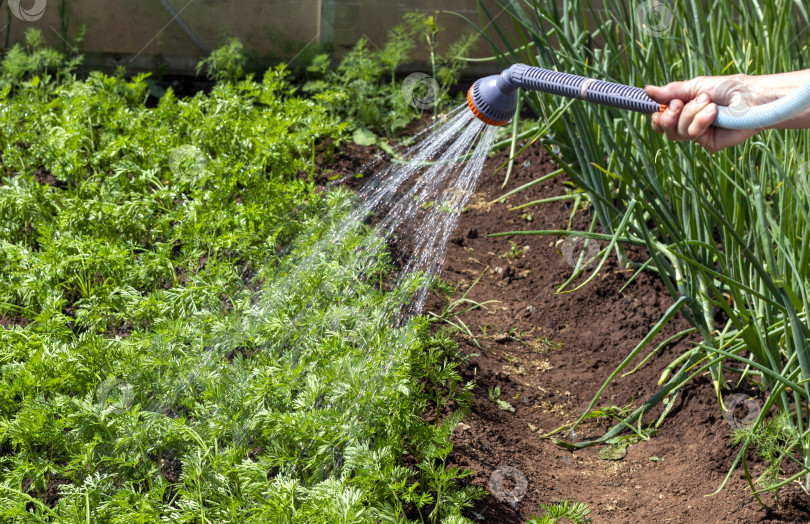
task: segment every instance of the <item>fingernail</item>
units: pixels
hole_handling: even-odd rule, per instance
[[[700,111],[705,115],[707,115],[713,112],[714,110],[714,104],[709,104],[704,108]]]
[[[703,93],[697,98],[696,102],[701,105],[708,103],[710,99],[709,95],[705,93]]]

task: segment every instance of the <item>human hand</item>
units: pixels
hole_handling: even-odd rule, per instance
[[[664,112],[652,114],[651,125],[656,132],[665,134],[669,140],[678,141],[693,140],[712,153],[743,142],[755,134],[758,130],[734,130],[718,128],[712,126],[716,116],[718,104],[742,111],[747,107],[761,104],[770,101],[759,91],[755,77],[744,75],[733,75],[729,76],[702,76],[679,82],[672,82],[664,86],[645,86],[646,94],[657,102],[668,106]]]

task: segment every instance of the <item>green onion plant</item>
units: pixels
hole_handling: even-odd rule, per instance
[[[798,438],[787,453],[801,465],[800,472],[760,489],[774,490],[799,478],[810,487],[810,383],[807,316],[810,294],[810,237],[807,233],[810,208],[804,163],[809,159],[807,131],[764,130],[742,145],[711,154],[692,142],[670,142],[653,131],[646,116],[538,93],[524,93],[522,100],[543,121],[564,107],[566,111],[550,127],[560,146],[559,165],[588,197],[601,231],[531,231],[520,234],[577,235],[608,243],[594,275],[614,252],[624,266],[657,272],[674,299],[671,307],[612,374],[608,382],[626,370],[636,357],[651,353],[646,346],[671,318],[680,312],[693,325],[695,344],[667,366],[660,379],[660,390],[598,439],[565,445],[576,448],[606,442],[641,421],[657,403],[665,406],[660,418],[648,422],[657,427],[668,414],[678,393],[691,379],[709,372],[721,409],[724,396],[745,379],[758,387],[765,404],[750,434],[768,421],[774,409]],[[801,2],[782,0],[741,0],[737,2],[682,0],[666,3],[658,19],[649,20],[649,2],[609,0],[602,2],[503,1],[497,10],[479,3],[485,34],[503,66],[518,62],[633,85],[664,84],[701,75],[768,74],[808,68],[808,15]],[[646,246],[648,260],[629,261],[624,246]],[[738,439],[741,447],[731,471],[745,460],[752,439]],[[591,410],[598,404],[607,382],[591,401]],[[753,492],[759,492],[748,475]]]

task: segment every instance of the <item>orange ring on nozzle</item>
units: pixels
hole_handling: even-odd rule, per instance
[[[508,123],[510,121],[496,121],[488,118],[481,114],[479,110],[475,106],[472,97],[472,87],[469,88],[467,95],[467,101],[468,105],[475,116],[480,120],[489,125],[496,126],[502,126]]]

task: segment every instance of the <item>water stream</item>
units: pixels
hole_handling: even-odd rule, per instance
[[[334,442],[366,442],[372,439],[366,421],[384,420],[391,408],[384,403],[386,388],[400,387],[388,378],[398,373],[416,334],[409,326],[408,319],[422,312],[431,282],[440,274],[450,236],[474,191],[495,138],[496,128],[477,120],[464,103],[415,137],[411,145],[397,148],[392,158],[367,166],[368,181],[350,197],[345,190],[330,191],[326,196],[340,201],[328,216],[307,228],[273,267],[268,269],[263,287],[235,327],[216,334],[206,350],[189,352],[188,358],[195,358],[194,372],[154,391],[146,411],[170,412],[184,395],[211,388],[208,379],[228,356],[247,346],[257,347],[277,363],[281,386],[289,389],[294,409],[284,421],[268,420],[263,405],[267,400],[256,401],[252,378],[235,375],[214,387],[227,391],[223,400],[206,404],[206,419],[218,420],[227,415],[236,444],[262,427],[283,442],[286,429],[321,427],[312,431],[338,432]],[[316,361],[309,358],[317,352],[321,357],[330,344],[335,345],[335,380],[326,386],[313,384],[309,376]],[[292,475],[298,467],[311,467],[316,457],[306,458],[309,446],[296,454],[310,465],[292,464],[287,469]],[[331,465],[321,466],[332,472],[341,468],[342,450],[335,449]],[[325,456],[323,450],[312,450],[321,462]],[[372,297],[358,305],[360,297]],[[347,340],[355,346],[346,351]]]

